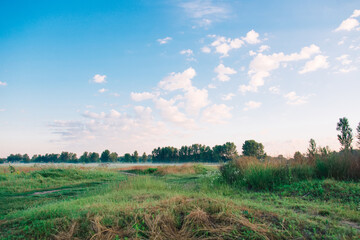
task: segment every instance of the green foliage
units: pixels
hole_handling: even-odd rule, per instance
[[[254,140],[246,140],[243,145],[242,148],[243,151],[242,152],[244,156],[251,156],[255,157],[259,159],[263,159],[267,156],[266,155],[264,152],[264,147],[262,143],[259,143]]]
[[[338,139],[340,143],[342,146],[342,150],[347,151],[351,150],[351,144],[353,139],[352,134],[352,130],[349,125],[348,119],[345,116],[344,118],[340,118],[338,124],[337,122],[337,126],[336,130],[340,131],[340,134],[338,134]]]
[[[360,148],[360,121],[359,123],[356,130],[357,130],[357,136],[359,148]]]
[[[110,162],[110,151],[108,150],[106,150],[102,152],[100,159],[101,162]]]

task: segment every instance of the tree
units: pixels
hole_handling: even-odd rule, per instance
[[[265,152],[264,151],[264,147],[262,143],[259,143],[254,140],[246,140],[242,146],[243,152],[242,152],[244,156],[253,156],[259,159],[265,158],[266,156]]]
[[[118,154],[116,152],[112,152],[109,157],[109,160],[112,162],[116,162],[118,158]]]
[[[317,155],[317,150],[316,143],[314,139],[310,139],[309,143],[308,154],[307,154],[309,159],[312,160],[314,160],[316,155]]]
[[[89,154],[90,162],[98,162],[99,160],[99,154],[95,152]]]
[[[357,132],[358,144],[360,148],[360,121],[357,127]]]
[[[347,151],[351,150],[351,145],[353,138],[352,134],[352,130],[349,125],[348,119],[345,116],[344,118],[340,118],[338,124],[337,122],[337,126],[336,130],[340,131],[340,134],[337,135],[339,141],[342,146],[342,148],[341,150]]]
[[[81,156],[80,155],[79,162],[86,163],[88,163],[90,160],[88,154],[88,152],[84,152]]]
[[[144,152],[142,156],[142,162],[147,162],[148,157],[147,156],[145,152]]]
[[[110,151],[108,150],[106,150],[102,152],[100,159],[101,162],[109,162],[110,160]]]
[[[294,156],[294,160],[299,163],[301,163],[303,160],[303,155],[298,151],[296,152],[295,152]]]
[[[131,162],[131,155],[128,153],[127,152],[124,156],[124,161],[127,162]]]
[[[137,151],[134,151],[133,155],[131,156],[132,162],[139,162],[139,156]]]

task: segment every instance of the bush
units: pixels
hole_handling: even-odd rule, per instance
[[[225,164],[220,168],[221,174],[224,180],[229,183],[244,186],[250,189],[259,190],[271,190],[275,187],[280,185],[289,184],[293,182],[309,179],[313,178],[314,172],[313,167],[306,165],[290,165],[290,163],[268,162],[262,162],[253,157],[242,157]]]

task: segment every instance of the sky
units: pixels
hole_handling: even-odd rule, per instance
[[[359,76],[360,64],[360,4],[358,0],[250,1],[175,0],[137,1],[100,0],[78,1],[2,0],[0,4],[0,157],[5,157],[12,153],[42,154],[69,151],[79,154],[85,152],[101,152],[106,149],[122,154],[135,151],[150,153],[156,147],[190,145],[196,143],[212,146],[234,141],[240,153],[243,142],[250,139],[263,143],[266,153],[275,156],[281,154],[290,158],[297,150],[305,152],[311,137],[319,144],[338,151],[336,124],[341,117],[347,117],[354,132],[360,120]]]

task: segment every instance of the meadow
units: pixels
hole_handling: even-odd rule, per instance
[[[187,164],[180,166],[133,167],[124,169],[100,167],[95,168],[30,166],[16,167],[1,166],[0,171],[0,239],[360,239],[360,185],[356,179],[317,176],[316,166],[295,171],[297,164],[284,169],[282,164],[255,163],[255,160],[247,159],[245,167],[233,160],[220,168],[196,164]],[[271,182],[271,179],[280,178],[283,174],[288,175],[279,182]],[[307,163],[302,166],[312,166]]]

